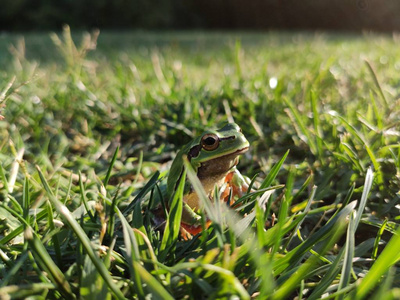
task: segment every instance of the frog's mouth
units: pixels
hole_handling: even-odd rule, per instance
[[[249,147],[245,147],[245,148],[240,149],[233,153],[234,154],[239,155],[244,153],[248,151]]]
[[[239,160],[238,156],[246,152],[250,147],[246,147],[236,151],[232,153],[215,158],[205,162],[202,162],[197,174],[200,179],[211,176],[222,175],[226,173],[238,164]]]

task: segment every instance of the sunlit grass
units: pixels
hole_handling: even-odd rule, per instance
[[[155,298],[253,298],[352,298],[362,299],[372,295],[386,300],[398,297],[398,235],[400,174],[398,76],[400,67],[399,40],[397,36],[344,36],[302,33],[144,33],[136,32],[71,35],[67,28],[61,35],[27,34],[24,41],[12,35],[1,37],[0,74],[0,144],[0,295],[21,298],[146,298],[150,293]],[[175,153],[181,146],[206,128],[228,120],[237,122],[252,145],[250,151],[240,159],[239,170],[254,180],[255,191],[249,192],[232,208],[211,203],[203,196],[205,211],[213,222],[209,228],[191,240],[184,240],[179,235],[182,189],[178,189],[169,209],[164,236],[154,228],[154,215],[148,208],[160,203],[163,182]],[[201,195],[201,187],[188,165],[187,178]]]

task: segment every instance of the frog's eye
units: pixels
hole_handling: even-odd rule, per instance
[[[219,137],[213,134],[207,134],[203,136],[201,142],[203,149],[207,150],[208,151],[215,150],[219,145]]]

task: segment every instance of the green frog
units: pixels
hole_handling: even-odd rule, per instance
[[[229,199],[230,192],[235,197],[239,197],[247,190],[248,186],[246,180],[236,168],[239,160],[239,156],[244,153],[249,149],[249,143],[243,134],[240,127],[234,123],[229,123],[220,129],[207,131],[184,146],[177,154],[172,164],[168,178],[167,185],[167,198],[171,200],[181,177],[184,167],[183,158],[185,155],[196,173],[207,195],[212,199],[215,187],[216,185],[221,193],[220,201]],[[183,207],[181,223],[181,230],[183,234],[189,234],[193,235],[198,233],[202,230],[201,223],[201,217],[199,213],[200,204],[198,196],[191,186],[190,182],[186,180],[183,198]]]

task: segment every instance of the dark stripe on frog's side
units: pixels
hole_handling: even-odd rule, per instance
[[[202,146],[201,145],[197,145],[195,146],[190,149],[188,154],[187,157],[189,161],[190,162],[193,157],[197,157],[199,155],[200,151],[202,148]]]

